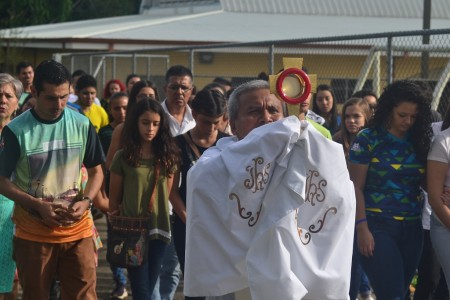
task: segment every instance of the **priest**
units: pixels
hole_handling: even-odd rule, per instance
[[[231,129],[236,136],[219,139],[216,147],[208,149],[191,169],[188,175],[186,258],[184,294],[188,296],[208,296],[226,299],[238,298],[247,290],[245,298],[257,300],[290,299],[348,299],[355,214],[355,198],[353,185],[349,178],[343,151],[341,146],[327,139],[306,121],[301,121],[295,116],[284,118],[282,103],[270,90],[267,82],[256,80],[244,84],[235,89],[229,99],[229,113]]]

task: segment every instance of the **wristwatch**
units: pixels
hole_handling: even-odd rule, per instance
[[[81,200],[79,201],[89,201],[89,209],[88,207],[89,211],[91,209],[93,204],[93,200],[88,196],[83,196]]]

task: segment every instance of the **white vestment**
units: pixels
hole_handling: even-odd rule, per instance
[[[215,147],[208,149],[191,169],[187,179],[187,227],[184,293],[188,296],[220,296],[249,288],[253,300],[348,299],[355,218],[355,197],[353,185],[349,178],[342,146],[327,139],[306,122],[294,117],[289,117],[255,129],[239,142],[235,137],[221,138]]]

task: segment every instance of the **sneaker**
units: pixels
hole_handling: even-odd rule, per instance
[[[128,295],[127,291],[124,285],[118,285],[111,294],[110,299],[125,299]]]
[[[363,300],[375,300],[375,298],[373,297],[371,292],[367,292],[369,293],[360,294],[360,299]]]

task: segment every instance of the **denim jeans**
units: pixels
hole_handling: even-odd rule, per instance
[[[150,300],[161,269],[162,264],[167,246],[167,244],[160,240],[149,240],[149,246],[148,259],[146,263],[141,266],[137,267],[133,267],[127,268],[132,294],[133,300]]]
[[[127,280],[125,273],[125,269],[116,267],[117,266],[110,265],[110,268],[113,275],[113,280],[115,281],[116,285],[117,286],[121,285],[126,286]]]
[[[161,269],[160,274],[154,289],[151,299],[154,300],[172,300],[175,294],[180,278],[181,273],[180,266],[177,255],[175,249],[173,238],[170,244],[168,244]]]
[[[368,278],[361,265],[359,258],[357,247],[357,243],[356,230],[355,235],[353,247],[352,262],[351,273],[350,290],[349,292],[350,300],[357,300],[358,293],[365,294],[370,293],[371,289]]]
[[[410,221],[399,221],[392,219],[387,219],[376,217],[368,217],[368,226],[373,236],[375,245],[373,256],[367,257],[359,255],[361,263],[369,278],[377,299],[388,300],[402,300],[404,299],[416,270],[421,256],[423,243],[423,233],[421,219]]]
[[[176,253],[177,253],[182,272],[184,273],[185,255],[185,249],[186,231],[186,227],[182,220],[175,215],[174,217],[173,228],[173,236],[175,245]],[[203,300],[206,298],[204,297],[191,297],[185,296],[184,300]],[[151,300],[155,300],[157,299],[153,299]]]
[[[430,222],[430,234],[432,243],[438,260],[441,265],[448,287],[450,287],[450,260],[449,256],[450,238],[450,230],[440,222],[434,214],[432,214]]]

